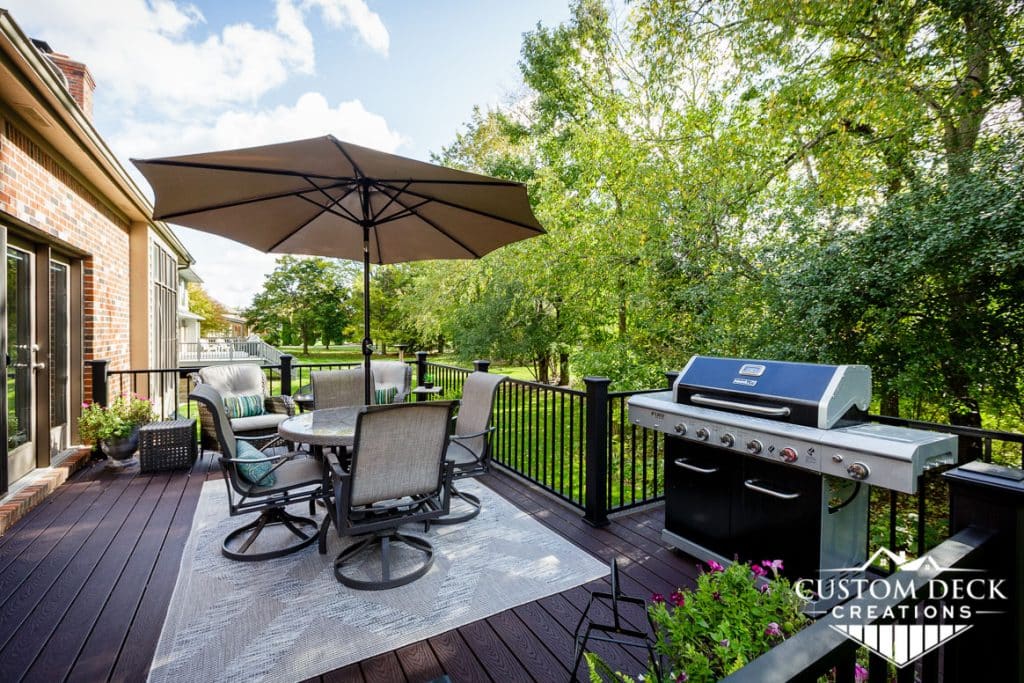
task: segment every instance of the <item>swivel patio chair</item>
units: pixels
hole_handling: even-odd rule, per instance
[[[244,561],[264,560],[284,556],[311,545],[317,538],[318,523],[313,519],[290,514],[285,508],[289,505],[308,502],[311,516],[315,511],[315,502],[325,497],[325,475],[321,462],[292,453],[267,455],[249,444],[252,439],[235,435],[220,393],[209,384],[196,385],[190,396],[210,412],[217,444],[221,454],[219,461],[228,491],[229,512],[231,516],[260,512],[257,519],[229,533],[222,543],[222,554],[230,559]],[[264,550],[257,549],[250,552],[260,535],[269,527],[281,525],[300,539],[289,544]]]
[[[365,404],[364,367],[354,367],[343,370],[319,371],[310,373],[314,409],[360,406]],[[371,403],[375,394],[375,388],[371,371]]]
[[[474,477],[489,471],[491,451],[491,434],[496,428],[491,424],[495,397],[499,386],[508,376],[483,372],[473,372],[465,380],[460,406],[445,458],[454,464],[453,479],[450,495],[463,501],[471,508],[468,512],[450,514],[433,522],[437,524],[454,524],[467,521],[477,516],[481,508],[481,502],[478,496],[458,490],[454,481],[467,477]]]
[[[412,375],[412,366],[406,363],[397,361],[371,361],[371,371],[373,375],[375,390],[374,402],[378,404],[401,403],[405,402],[411,391]]]
[[[267,378],[262,368],[254,362],[202,367],[194,376],[197,385],[210,385],[232,406],[232,412],[229,416],[232,429],[236,435],[248,437],[265,437],[262,442],[265,446],[276,437],[278,424],[296,413],[295,403],[290,396],[268,396]],[[216,450],[217,439],[212,414],[201,404],[199,414],[201,425],[201,447],[205,450]]]
[[[424,538],[398,532],[402,525],[422,522],[429,529],[429,523],[448,512],[452,466],[444,457],[454,403],[447,401],[363,407],[357,419],[350,469],[345,471],[334,454],[326,454],[325,459],[332,478],[328,514],[320,533],[320,553],[326,554],[327,533],[332,522],[340,537],[363,537],[345,548],[334,560],[335,578],[344,585],[360,590],[380,590],[407,584],[426,574],[433,562],[433,546]],[[412,550],[412,568],[395,575],[393,564],[397,543]]]

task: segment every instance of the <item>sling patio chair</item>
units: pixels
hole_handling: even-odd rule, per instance
[[[473,372],[466,379],[453,433],[445,456],[453,465],[453,480],[450,495],[468,504],[470,509],[463,513],[455,512],[434,521],[435,524],[454,524],[467,521],[477,516],[481,508],[481,502],[478,496],[458,490],[455,483],[458,479],[478,476],[490,470],[491,435],[495,428],[492,424],[494,402],[498,387],[508,376],[483,372]]]
[[[207,408],[211,414],[217,445],[221,453],[219,462],[227,487],[230,516],[260,512],[257,519],[229,533],[222,543],[222,554],[230,559],[244,561],[266,560],[294,553],[312,544],[317,538],[318,522],[313,519],[290,514],[285,507],[299,503],[309,503],[310,515],[315,515],[315,501],[325,498],[325,472],[320,462],[296,453],[266,454],[250,444],[251,439],[234,434],[220,393],[208,383],[195,386],[189,397]],[[283,544],[256,542],[266,528],[281,525],[300,540]]]
[[[364,385],[364,367],[354,367],[342,370],[315,371],[310,374],[314,410],[329,408],[360,406],[365,404]],[[371,401],[374,394],[374,388],[371,376]]]
[[[430,522],[448,513],[452,465],[444,459],[454,401],[364,406],[357,417],[351,464],[348,470],[343,469],[336,455],[324,454],[331,478],[327,517],[320,531],[320,553],[326,554],[327,534],[332,523],[340,537],[356,539],[339,553],[334,561],[335,578],[344,585],[360,590],[381,590],[408,584],[425,574],[433,564],[434,550],[428,539],[399,532],[399,526],[421,522],[427,530]]]

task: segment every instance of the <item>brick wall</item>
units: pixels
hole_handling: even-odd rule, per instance
[[[0,140],[0,209],[91,254],[83,266],[85,359],[106,358],[111,360],[111,369],[130,368],[129,249],[129,224],[103,204],[42,148],[34,142],[11,121],[4,120]]]

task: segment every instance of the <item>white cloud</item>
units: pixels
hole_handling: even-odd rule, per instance
[[[312,7],[318,7],[328,24],[337,28],[352,25],[358,32],[364,41],[374,50],[384,55],[388,55],[389,45],[389,33],[378,15],[370,10],[364,0],[303,0],[303,6],[307,8]]]
[[[121,131],[112,136],[108,142],[121,158],[142,158],[246,147],[331,134],[343,140],[393,153],[405,140],[402,135],[391,129],[383,116],[367,111],[359,100],[342,102],[332,107],[322,94],[311,92],[301,95],[293,106],[284,105],[262,110],[246,110],[236,109],[225,111],[209,122],[199,121],[184,123],[161,121],[126,121]]]
[[[106,0],[96,3],[49,0],[11,0],[10,6],[15,19],[35,36],[47,40],[54,49],[86,62],[98,84],[97,102],[103,105],[157,110],[165,116],[185,120],[198,111],[209,111],[231,104],[255,102],[268,91],[285,83],[293,73],[312,74],[315,66],[313,37],[305,22],[305,14],[316,6],[327,24],[336,28],[351,27],[372,49],[387,54],[389,35],[379,16],[359,0],[308,0],[298,7],[293,0],[275,0],[275,25],[261,28],[244,21],[225,26],[218,34],[198,35],[206,19],[195,6],[171,0]]]
[[[194,269],[203,280],[203,288],[220,302],[235,310],[249,306],[254,296],[262,289],[265,276],[272,272],[277,255],[264,253],[220,237],[177,226],[175,230],[197,261]]]

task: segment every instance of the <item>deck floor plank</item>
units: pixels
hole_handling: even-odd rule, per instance
[[[176,472],[168,477],[164,494],[158,506],[148,521],[141,537],[119,577],[110,597],[99,613],[73,664],[77,675],[86,680],[106,680],[117,659],[117,650],[106,645],[110,643],[124,643],[131,621],[124,616],[134,614],[145,597],[160,549],[168,534],[174,516],[178,509],[189,479],[188,473]]]
[[[189,471],[149,475],[107,472],[101,462],[77,473],[46,502],[17,523],[0,542],[0,607],[5,613],[0,629],[0,663],[0,680],[144,681],[156,648],[203,483],[220,476],[215,457],[208,456]],[[592,591],[611,588],[605,577],[310,679],[323,683],[424,683],[447,673],[453,682],[566,680],[572,664],[573,632]],[[662,512],[658,507],[627,513],[602,530],[587,526],[576,509],[556,503],[544,492],[500,471],[481,477],[481,482],[578,547],[605,562],[618,557],[624,592],[642,597],[691,583],[697,571],[695,559],[669,549],[660,539]],[[645,650],[604,643],[592,646],[612,667],[635,676],[647,661]],[[628,626],[647,628],[642,611],[623,615]],[[599,605],[590,615],[599,621],[609,618],[609,608]],[[576,680],[588,680],[584,664]]]

